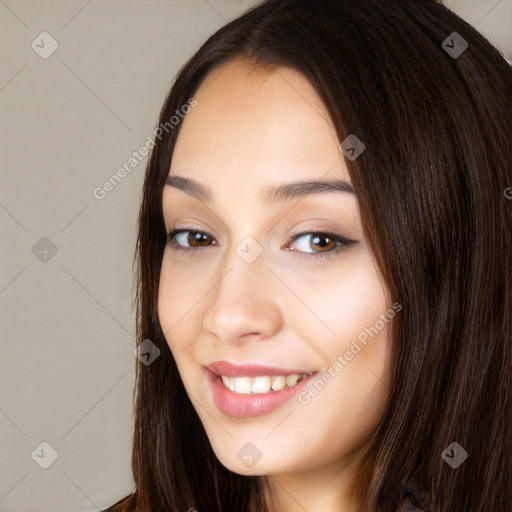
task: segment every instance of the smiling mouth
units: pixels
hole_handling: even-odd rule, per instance
[[[263,363],[253,361],[249,362],[216,361],[205,367],[206,375],[211,395],[211,399],[220,412],[233,418],[255,417],[269,414],[289,401],[310,383],[318,373],[317,371],[305,371],[303,364],[293,368],[280,368]]]
[[[221,378],[226,388],[238,394],[261,394],[268,393],[272,391],[276,392],[284,389],[293,387],[301,381],[314,373],[314,372],[303,373],[303,374],[280,375],[264,376],[266,375],[251,377],[247,376],[235,377],[221,375]]]

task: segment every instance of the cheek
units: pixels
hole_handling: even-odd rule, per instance
[[[299,279],[295,278],[294,289],[304,304],[295,301],[293,323],[296,329],[299,325],[301,335],[316,345],[315,349],[329,359],[349,349],[352,340],[358,337],[364,342],[365,336],[368,341],[385,338],[386,334],[385,324],[381,319],[390,306],[385,287],[383,286],[367,251],[354,251],[331,269],[315,273],[303,273]],[[377,322],[377,334],[373,328]]]
[[[189,276],[185,273],[176,271],[173,265],[171,265],[166,257],[167,247],[164,252],[159,285],[157,309],[159,321],[166,340],[179,366],[180,353],[192,350],[191,340],[197,339],[197,334],[199,323],[194,320],[195,308],[199,306],[198,302],[203,294],[197,288],[193,276]]]
[[[300,403],[304,405],[309,418],[325,418],[320,422],[325,430],[333,430],[332,434],[343,432],[345,439],[353,438],[354,444],[373,428],[383,412],[386,401],[390,376],[389,368],[391,351],[388,341],[389,330],[395,312],[392,308],[385,289],[368,254],[352,254],[336,272],[331,272],[321,288],[309,281],[300,283],[304,290],[323,290],[309,295],[308,307],[317,314],[322,321],[297,315],[295,325],[314,347],[314,351],[322,357],[324,378],[313,385],[302,395]]]

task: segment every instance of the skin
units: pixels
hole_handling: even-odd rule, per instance
[[[184,119],[171,162],[171,173],[192,179],[212,189],[213,201],[206,203],[173,186],[164,187],[162,201],[166,230],[180,228],[204,232],[212,236],[201,243],[185,233],[177,237],[179,246],[204,248],[199,252],[182,252],[167,244],[163,255],[158,302],[158,318],[186,389],[219,460],[229,469],[242,475],[263,475],[264,494],[271,511],[354,511],[357,505],[350,491],[361,451],[382,415],[389,391],[389,349],[387,325],[306,405],[294,398],[270,413],[259,417],[234,418],[221,413],[213,402],[203,367],[215,360],[253,361],[280,367],[324,372],[349,349],[358,334],[373,325],[391,306],[387,291],[377,270],[364,235],[356,195],[345,192],[318,193],[266,206],[261,197],[266,186],[312,179],[340,179],[351,183],[332,121],[314,89],[302,75],[286,67],[273,70],[252,67],[246,60],[231,61],[209,75],[194,95],[198,103]],[[320,231],[342,235],[357,242],[334,253],[337,243],[322,239],[319,245],[310,234],[292,240],[294,234]],[[248,263],[235,252],[238,245],[249,235],[259,243],[263,252],[254,262]],[[264,455],[249,469],[236,454],[249,441]],[[318,257],[330,249],[333,258]]]

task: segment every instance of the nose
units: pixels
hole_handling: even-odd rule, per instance
[[[247,263],[235,253],[232,254],[214,288],[208,295],[209,299],[202,320],[202,326],[204,330],[211,333],[224,342],[233,345],[256,338],[266,338],[271,337],[281,329],[283,324],[283,316],[279,299],[279,281],[267,267],[263,253],[255,262]]]

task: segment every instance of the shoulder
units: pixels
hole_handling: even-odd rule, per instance
[[[150,509],[145,509],[137,508],[136,504],[131,501],[133,494],[118,501],[109,507],[101,510],[97,512],[146,512]]]
[[[131,512],[138,511],[136,504],[137,496],[135,492],[123,497],[109,507],[105,509],[100,510],[99,512]]]
[[[119,506],[119,503],[116,503],[105,509],[103,509],[97,512],[119,512],[123,509]]]

